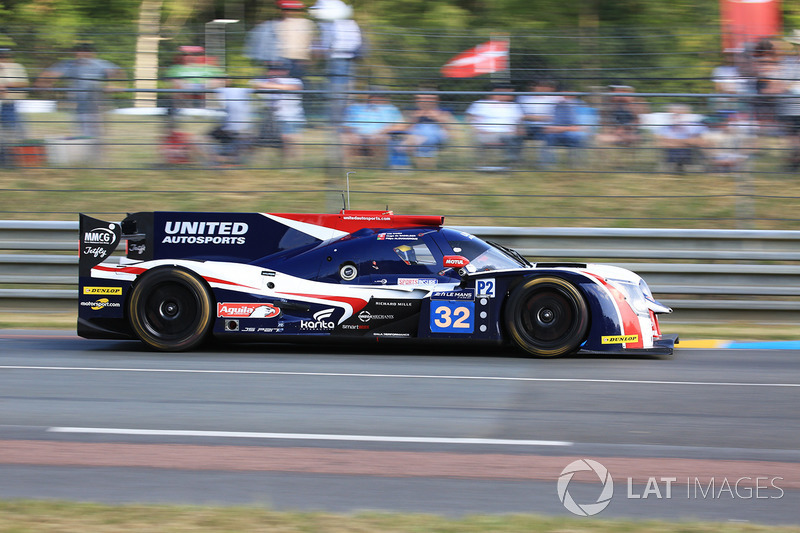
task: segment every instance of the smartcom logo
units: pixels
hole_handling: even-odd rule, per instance
[[[613,480],[607,469],[599,462],[589,459],[580,459],[568,464],[562,471],[557,482],[557,492],[560,500],[566,509],[579,516],[593,516],[604,510],[610,503],[614,489]],[[601,485],[597,498],[594,502],[582,503],[576,502],[569,491],[569,485],[576,473],[590,471],[596,474]]]

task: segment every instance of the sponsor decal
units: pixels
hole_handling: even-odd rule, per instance
[[[468,301],[463,302],[459,301],[453,302],[447,301],[431,302],[431,307],[430,328],[432,332],[443,333],[474,333],[474,301]]]
[[[358,315],[359,320],[363,322],[368,322],[371,320],[392,320],[395,318],[394,315],[377,314],[373,314],[368,311],[361,311]]]
[[[404,333],[382,332],[375,332],[372,336],[379,337],[409,337],[412,336],[408,333]]]
[[[329,331],[335,329],[335,323],[329,319],[333,314],[335,310],[334,308],[328,308],[314,313],[313,318],[315,320],[300,320],[300,329],[308,331]]]
[[[217,316],[224,318],[270,318],[277,317],[281,312],[280,308],[268,303],[217,303]]]
[[[431,300],[450,300],[455,301],[474,300],[475,296],[474,291],[471,289],[467,290],[451,291],[436,291],[431,294]]]
[[[130,244],[129,242],[128,249],[129,254],[136,255],[144,255],[146,249],[146,245],[144,244]]]
[[[81,301],[80,305],[84,307],[89,307],[93,310],[100,310],[106,308],[120,308],[122,303],[116,302],[111,302],[106,298],[101,298],[95,301]]]
[[[390,233],[379,233],[377,236],[377,240],[402,240],[415,241],[419,238],[415,235],[410,235],[398,232],[394,232]]]
[[[373,303],[377,306],[381,306],[404,307],[412,307],[414,302],[408,301],[388,301],[378,300]]]
[[[469,260],[463,256],[453,255],[448,255],[443,258],[443,266],[453,268],[461,268],[466,266],[469,264]]]
[[[636,335],[618,335],[614,336],[601,336],[601,343],[605,344],[633,343],[638,342],[640,336]]]
[[[479,297],[495,298],[496,283],[494,278],[486,278],[484,279],[480,279],[476,281],[476,296]]]
[[[435,279],[421,278],[399,278],[397,284],[400,285],[436,285],[439,281]]]
[[[122,287],[83,287],[83,295],[122,295]]]
[[[256,332],[263,333],[281,333],[285,330],[281,327],[260,327],[256,329]]]
[[[113,224],[111,228],[105,227],[98,227],[84,232],[83,243],[89,245],[100,245],[107,246],[113,244],[116,240],[116,236],[113,230]]]
[[[341,326],[343,330],[366,330],[370,329],[370,326],[361,324],[344,324]]]
[[[166,221],[164,230],[166,234],[161,243],[174,244],[207,244],[230,245],[244,245],[246,241],[246,235],[249,229],[248,224],[243,222],[197,221]]]
[[[107,222],[80,214],[80,244],[79,273],[83,276],[88,276],[92,268],[102,262],[114,252],[121,238],[121,228],[119,224]]]

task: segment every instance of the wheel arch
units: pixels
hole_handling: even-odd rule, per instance
[[[139,335],[136,327],[134,327],[132,314],[133,312],[131,300],[136,291],[137,286],[150,278],[163,272],[172,272],[179,271],[188,275],[195,279],[202,286],[209,301],[209,311],[208,324],[203,335],[204,340],[208,340],[213,334],[213,327],[216,314],[217,295],[204,276],[187,266],[172,263],[158,265],[140,274],[131,282],[124,299],[123,306],[123,319],[132,332],[134,338],[138,338],[147,344]],[[161,348],[155,348],[164,351],[174,351]]]
[[[549,357],[555,357],[577,352],[589,339],[596,328],[597,322],[594,311],[598,304],[598,295],[595,284],[592,280],[578,272],[554,270],[545,270],[509,280],[502,301],[499,306],[499,318],[500,332],[504,343],[512,345],[524,350],[530,351],[520,345],[519,339],[513,328],[510,315],[514,310],[508,308],[513,302],[514,294],[534,281],[543,280],[556,280],[572,287],[577,295],[586,307],[586,324],[574,349],[566,353],[548,354],[533,354],[538,356]]]

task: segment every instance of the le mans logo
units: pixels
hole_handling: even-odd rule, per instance
[[[118,296],[122,294],[122,287],[83,287],[83,295],[116,295]]]

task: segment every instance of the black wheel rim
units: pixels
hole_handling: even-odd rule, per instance
[[[161,340],[180,339],[193,332],[198,324],[200,303],[195,292],[183,285],[175,283],[162,283],[154,286],[145,299],[141,315],[145,326],[151,335]]]
[[[558,345],[572,336],[577,323],[578,309],[573,299],[559,290],[550,289],[536,291],[525,300],[521,320],[521,324],[525,335],[537,345],[546,347]]]

